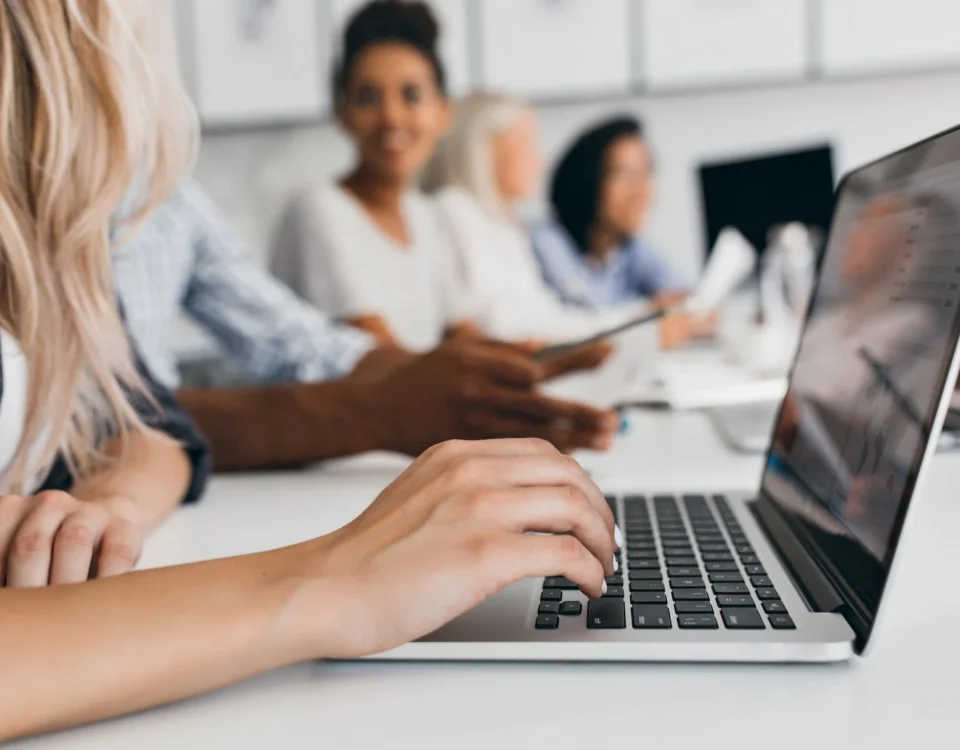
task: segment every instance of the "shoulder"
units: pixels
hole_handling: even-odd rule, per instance
[[[436,206],[446,213],[464,215],[478,215],[481,209],[477,201],[464,189],[456,186],[448,186],[434,193],[432,198]]]
[[[322,183],[301,189],[290,197],[283,215],[282,224],[288,230],[294,230],[297,236],[313,242],[325,239],[329,240],[343,233],[353,234],[358,226],[363,223],[364,218],[351,199],[340,187],[333,183]]]
[[[302,188],[291,196],[288,202],[287,211],[288,215],[303,216],[314,216],[318,214],[327,214],[338,215],[344,207],[350,207],[350,199],[339,186],[333,183],[321,183]]]
[[[572,256],[576,254],[576,249],[572,240],[564,228],[556,222],[551,220],[546,220],[534,225],[530,231],[531,240],[536,251],[542,257]]]

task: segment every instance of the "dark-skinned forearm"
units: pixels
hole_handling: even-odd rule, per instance
[[[180,390],[178,397],[210,442],[216,471],[254,470],[297,466],[374,450],[389,450],[395,448],[394,429],[376,384],[348,380],[276,386]]]

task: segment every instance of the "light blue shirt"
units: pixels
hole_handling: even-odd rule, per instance
[[[574,242],[564,228],[553,222],[537,226],[532,232],[532,244],[544,278],[568,304],[595,309],[607,308],[642,298],[651,298],[662,292],[686,290],[689,286],[639,237],[630,239],[601,263],[597,263],[578,251]]]
[[[130,241],[114,254],[114,272],[128,327],[150,371],[168,388],[179,387],[179,373],[171,339],[176,322],[184,312],[215,338],[244,382],[270,383],[294,381],[309,382],[339,378],[352,371],[358,361],[376,345],[374,339],[363,332],[338,324],[306,303],[257,265],[228,221],[197,183],[188,180],[162,205],[158,207]]]

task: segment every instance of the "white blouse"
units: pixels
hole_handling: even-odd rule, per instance
[[[643,305],[635,303],[610,310],[593,310],[566,305],[544,280],[528,237],[518,224],[490,216],[471,194],[459,187],[448,187],[436,193],[435,200],[443,226],[458,257],[474,315],[474,321],[488,336],[509,340],[535,339],[555,343],[582,338],[618,324],[637,314]]]
[[[404,199],[403,211],[411,242],[406,247],[387,234],[376,224],[359,201],[338,185],[330,183],[313,188],[293,201],[282,223],[272,261],[272,272],[310,303],[337,319],[371,315],[383,317],[403,347],[413,351],[426,351],[440,344],[446,327],[470,318],[448,244],[443,241],[435,209],[424,195],[411,191]]]
[[[12,461],[20,445],[25,424],[28,394],[27,389],[27,371],[26,360],[15,339],[5,331],[0,330],[0,365],[2,369],[0,376],[0,493],[8,492],[9,488],[7,475]]]

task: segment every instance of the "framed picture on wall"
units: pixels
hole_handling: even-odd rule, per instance
[[[329,28],[326,5],[314,0],[177,0],[177,25],[185,77],[205,127],[220,128],[279,125],[316,119],[326,114],[329,108],[328,64],[330,51]]]

